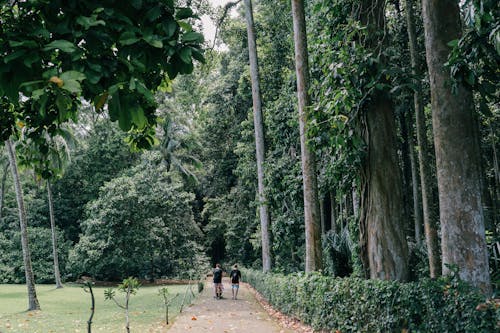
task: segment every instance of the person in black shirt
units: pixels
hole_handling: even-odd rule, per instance
[[[215,293],[215,298],[220,299],[222,298],[222,278],[223,272],[220,264],[218,262],[213,272],[213,278]]]
[[[238,269],[238,266],[235,264],[232,271],[230,272],[230,276],[232,287],[232,299],[236,301],[237,297],[239,289],[239,284],[241,277],[241,273]]]

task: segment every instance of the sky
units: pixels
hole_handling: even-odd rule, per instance
[[[204,31],[205,39],[211,43],[213,43],[213,41],[215,33],[215,27],[213,23],[210,18],[206,15],[203,15],[201,18],[204,28]],[[229,0],[209,0],[210,3],[215,7],[222,6],[229,2]]]

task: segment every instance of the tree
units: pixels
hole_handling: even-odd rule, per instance
[[[264,129],[262,115],[262,100],[260,90],[260,83],[255,32],[252,4],[251,0],[245,0],[245,12],[247,27],[248,50],[249,54],[252,89],[253,110],[257,167],[258,189],[258,201],[262,240],[262,264],[264,272],[270,271],[271,267],[270,240],[270,232],[269,228],[270,220],[267,201],[265,193],[264,174],[265,151],[264,138]]]
[[[423,218],[428,257],[431,279],[441,275],[441,264],[438,239],[436,222],[433,217],[430,202],[432,194],[430,162],[428,156],[429,151],[426,133],[425,117],[423,103],[420,80],[415,80],[414,101],[414,109],[416,117],[416,130],[418,146],[418,154],[420,178]],[[409,47],[411,60],[412,72],[415,75],[421,75],[421,67],[420,60],[417,49],[417,38],[415,28],[414,1],[410,0],[406,0],[406,15],[407,29],[409,40]]]
[[[196,16],[190,8],[175,7],[174,2],[149,0],[126,2],[118,4],[92,0],[67,3],[61,0],[49,2],[18,1],[13,5],[3,3],[0,12],[2,19],[2,38],[0,48],[5,63],[0,74],[0,93],[14,108],[4,110],[7,114],[1,139],[6,140],[16,129],[15,122],[19,120],[31,131],[31,136],[42,152],[47,149],[46,134],[52,135],[57,132],[59,125],[70,120],[77,120],[81,98],[93,102],[96,110],[101,110],[106,105],[111,120],[117,121],[122,129],[129,132],[131,143],[140,149],[153,146],[156,121],[156,103],[152,92],[166,86],[179,74],[192,73],[194,60],[203,61],[201,46],[203,35],[193,30],[190,19]],[[25,98],[18,99],[21,91]]]
[[[24,197],[21,185],[14,147],[10,139],[5,142],[5,143],[9,159],[10,167],[12,174],[16,194],[16,198],[18,206],[19,219],[21,234],[21,240],[26,282],[28,293],[28,311],[39,310],[40,307],[36,292],[34,276],[31,263],[31,255],[29,246],[25,207],[24,202]]]
[[[451,0],[436,1],[422,0],[425,35],[426,56],[430,79],[433,129],[436,154],[436,160],[442,241],[443,274],[449,275],[456,264],[460,278],[481,288],[486,294],[491,291],[488,258],[486,247],[484,219],[482,207],[479,164],[479,150],[472,94],[463,82],[456,82],[455,93],[452,88],[449,72],[445,66],[450,52],[449,42],[458,38],[461,33],[460,13],[457,1]]]
[[[305,272],[320,270],[322,266],[321,241],[320,228],[320,217],[314,152],[309,148],[307,129],[308,113],[307,108],[311,106],[308,93],[309,81],[309,72],[306,29],[305,22],[304,2],[301,0],[292,0],[292,11],[294,32],[295,58],[297,82],[297,88],[299,119],[300,138],[301,146],[301,159],[303,183],[305,229],[306,249]]]
[[[393,106],[387,92],[382,89],[370,94],[370,102],[364,106],[362,130],[367,148],[366,156],[363,162],[362,176],[360,233],[362,249],[365,266],[369,268],[369,277],[374,278],[393,280],[406,280],[408,276],[408,249],[402,225],[403,217],[403,203],[401,174],[395,149],[396,145],[395,138],[396,133]],[[363,25],[367,27],[367,32],[364,43],[364,47],[373,53],[374,61],[385,64],[385,56],[383,52],[384,42],[383,37],[385,29],[385,1],[362,0],[359,19]],[[373,66],[368,69],[375,78],[379,75],[377,68]],[[385,78],[378,79],[383,83]]]

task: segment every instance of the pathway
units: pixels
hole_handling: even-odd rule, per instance
[[[225,278],[223,281],[224,286],[223,299],[219,300],[213,298],[213,284],[209,281],[205,282],[205,287],[203,291],[197,298],[192,306],[188,307],[176,318],[174,323],[167,333],[182,333],[186,332],[201,333],[211,332],[220,333],[228,333],[233,332],[242,333],[246,332],[259,333],[289,333],[293,331],[283,328],[269,316],[265,310],[258,302],[245,284],[241,285],[237,300],[232,300],[229,280]]]

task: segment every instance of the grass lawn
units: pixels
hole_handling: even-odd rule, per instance
[[[62,289],[55,289],[54,285],[37,285],[36,290],[42,311],[26,311],[28,302],[26,285],[14,285],[0,284],[0,333],[18,332],[35,333],[52,333],[87,332],[87,321],[90,315],[91,300],[90,294],[85,292],[79,285],[68,284]],[[166,332],[165,311],[162,298],[158,293],[160,286],[149,286],[139,288],[137,294],[131,296],[129,307],[131,332]],[[93,287],[96,302],[92,328],[92,332],[125,332],[125,312],[110,300],[105,301],[104,296],[105,287]],[[187,286],[182,285],[167,286],[170,295],[180,294],[169,307],[169,321],[177,315]],[[120,301],[124,300],[123,293],[117,291],[116,298]],[[186,304],[191,303],[192,297],[190,291],[186,297]],[[197,296],[197,286],[193,285],[192,289]]]

